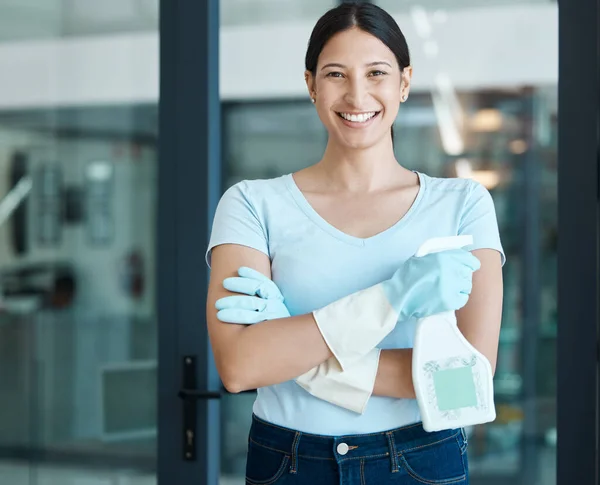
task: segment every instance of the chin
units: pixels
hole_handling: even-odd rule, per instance
[[[358,149],[362,150],[371,148],[383,142],[385,138],[385,133],[381,133],[379,134],[371,134],[367,136],[345,136],[341,135],[337,137],[337,141],[340,146],[351,149]]]
[[[377,140],[340,140],[340,145],[345,148],[356,150],[363,150],[371,148],[377,144]]]
[[[386,120],[377,120],[377,123],[363,130],[350,128],[340,124],[336,114],[335,119],[327,119],[328,130],[330,134],[329,138],[339,147],[343,149],[362,150],[368,149],[388,141],[392,122],[388,127]]]

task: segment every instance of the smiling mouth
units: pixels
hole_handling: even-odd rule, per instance
[[[358,114],[346,113],[341,112],[337,112],[338,116],[343,119],[355,123],[364,123],[370,120],[379,115],[380,111],[373,111],[371,112],[366,112]]]

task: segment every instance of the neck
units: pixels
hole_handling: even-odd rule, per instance
[[[351,149],[329,141],[323,157],[314,167],[327,182],[329,189],[335,191],[364,192],[371,192],[383,190],[397,184],[403,179],[409,181],[414,174],[400,165],[397,161],[394,154],[391,138],[366,149]]]

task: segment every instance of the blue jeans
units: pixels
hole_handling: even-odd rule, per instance
[[[373,485],[385,484],[406,485],[455,485],[468,485],[467,441],[463,430],[459,429],[428,433],[418,424],[379,433],[337,437],[312,435],[273,425],[254,416],[250,432],[246,471],[246,485]]]

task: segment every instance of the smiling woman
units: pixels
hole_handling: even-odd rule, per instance
[[[341,484],[349,485],[435,483],[468,484],[468,470],[465,434],[460,428],[429,433],[422,428],[411,375],[412,349],[416,319],[441,312],[458,310],[459,327],[468,340],[495,365],[502,301],[501,268],[504,261],[492,198],[484,187],[470,180],[434,178],[401,166],[394,156],[391,128],[409,91],[412,74],[408,46],[397,24],[385,11],[371,4],[355,3],[338,6],[325,14],[314,27],[306,56],[305,82],[320,119],[328,133],[328,144],[320,161],[298,172],[267,180],[245,180],[231,187],[223,196],[216,211],[206,259],[212,267],[207,309],[208,328],[217,367],[226,388],[233,393],[258,388],[247,457],[246,484]],[[472,235],[475,243],[468,248],[414,258],[415,250],[430,237]]]

